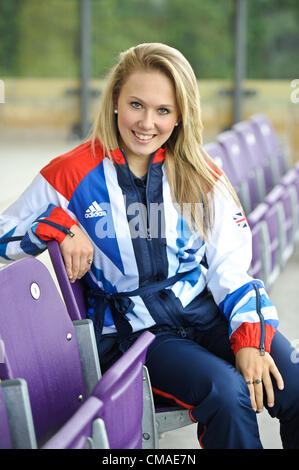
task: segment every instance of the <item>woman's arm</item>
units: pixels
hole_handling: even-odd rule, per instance
[[[247,272],[250,266],[252,247],[251,231],[245,216],[242,210],[224,188],[220,186],[215,191],[215,224],[209,235],[209,239],[206,246],[206,256],[208,264],[207,283],[222,313],[228,321],[229,335],[232,347],[236,357],[236,367],[243,376],[248,384],[252,406],[259,411],[263,408],[263,381],[266,391],[268,404],[271,405],[274,401],[273,389],[270,375],[272,374],[276,381],[279,388],[283,388],[283,382],[279,372],[273,360],[269,354],[272,340],[278,325],[277,313],[266,292],[262,281],[251,278]]]

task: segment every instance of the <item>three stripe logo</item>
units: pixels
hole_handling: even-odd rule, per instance
[[[84,217],[87,218],[99,217],[102,216],[107,215],[107,211],[102,209],[100,205],[95,201],[92,202],[92,203],[86,211]]]

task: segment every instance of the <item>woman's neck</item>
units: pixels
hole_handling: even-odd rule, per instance
[[[132,173],[136,176],[140,178],[144,176],[147,173],[150,161],[151,155],[147,156],[140,156],[132,154],[131,155],[129,151],[126,155],[129,167]]]

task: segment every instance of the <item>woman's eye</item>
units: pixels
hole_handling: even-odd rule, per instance
[[[131,106],[136,109],[140,109],[141,108],[141,104],[137,102],[131,102]]]
[[[166,108],[159,108],[159,113],[163,115],[170,113],[168,112],[170,111]]]

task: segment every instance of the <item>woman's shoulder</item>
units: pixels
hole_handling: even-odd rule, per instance
[[[102,145],[98,142],[93,146],[90,140],[86,142],[82,143],[69,151],[51,160],[40,172],[43,177],[59,192],[69,199],[78,185],[86,175],[96,167],[103,159]]]
[[[216,182],[222,177],[223,173],[223,172],[216,164],[212,159],[206,159],[206,162],[209,168],[210,173],[212,174]]]

